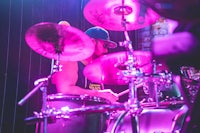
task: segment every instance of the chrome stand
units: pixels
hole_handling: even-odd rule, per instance
[[[42,92],[42,109],[41,109],[43,117],[43,133],[47,133],[47,120],[48,116],[47,99],[47,88],[48,84],[51,79],[51,78],[54,73],[62,70],[62,66],[60,64],[58,59],[55,64],[55,65],[52,66],[50,75],[46,76],[48,77],[37,79],[34,83],[34,84],[36,87],[31,91],[23,98],[18,102],[18,105],[22,106],[28,99],[32,96],[40,89]]]
[[[135,133],[139,133],[140,129],[139,130],[138,114],[140,114],[142,110],[142,109],[140,106],[137,96],[137,89],[136,84],[140,79],[140,77],[142,74],[139,69],[136,68],[136,60],[133,53],[134,53],[133,46],[132,48],[132,43],[129,37],[126,26],[128,23],[125,18],[125,13],[128,13],[125,6],[124,5],[124,0],[122,0],[122,5],[118,8],[120,9],[116,11],[115,14],[120,15],[122,16],[121,23],[124,28],[124,31],[125,41],[120,43],[120,45],[125,47],[127,51],[126,53],[128,58],[124,65],[126,66],[126,70],[122,70],[122,75],[127,78],[130,79],[129,82],[129,97],[128,101],[125,106],[126,106],[126,110],[124,116],[123,114],[120,118],[120,120],[124,118],[126,115],[126,114],[130,114],[131,116],[132,127],[132,131]],[[117,123],[114,127],[114,128],[111,133],[114,133],[116,129],[118,124]]]

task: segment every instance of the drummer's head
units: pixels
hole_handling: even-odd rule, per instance
[[[67,26],[71,26],[69,22],[67,21],[61,20],[63,21],[59,21],[58,24],[61,25]]]
[[[93,27],[86,30],[85,32],[90,38],[91,36],[93,43],[94,41],[95,46],[95,50],[94,54],[97,56],[101,56],[101,55],[106,53],[108,52],[108,48],[116,48],[117,44],[115,42],[111,41],[110,40],[109,34],[108,31],[100,27],[96,26],[97,27]]]

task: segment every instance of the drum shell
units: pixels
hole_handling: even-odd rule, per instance
[[[66,114],[65,110],[70,109],[78,108],[82,108],[93,105],[109,104],[109,101],[106,100],[102,98],[89,96],[83,95],[85,96],[74,95],[54,94],[51,95],[48,95],[47,100],[47,107],[55,112],[54,114],[58,113],[56,112],[61,112],[61,114],[57,115],[53,115],[52,117],[48,117],[48,123],[46,128],[48,132],[49,133],[57,133],[55,132],[62,133],[68,132],[71,133],[86,133],[84,132],[91,133],[99,133],[103,132],[106,128],[107,113],[89,113],[75,114],[71,114],[73,115]],[[38,121],[39,127],[38,132],[42,133],[44,129],[43,121],[39,122]]]
[[[138,94],[137,92],[138,98],[138,99],[142,105],[144,105],[145,108],[147,104],[148,108],[149,106],[154,107],[156,107],[155,103],[157,104],[157,108],[159,105],[159,107],[168,106],[167,103],[169,103],[169,106],[171,102],[175,102],[182,103],[180,102],[184,103],[184,100],[180,89],[177,84],[173,82],[168,84],[169,83],[160,84],[162,83],[157,84],[155,89],[155,85],[156,83],[153,81],[149,81],[147,80],[144,85],[140,88],[138,88]]]

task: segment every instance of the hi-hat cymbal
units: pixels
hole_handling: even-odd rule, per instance
[[[48,22],[43,22],[37,24],[30,27],[26,33],[25,38],[26,41],[29,46],[37,53],[45,57],[53,59],[58,59],[58,53],[59,55],[59,60],[70,61],[77,61],[82,60],[92,55],[94,51],[94,45],[89,37],[83,32],[71,26],[67,26],[65,25]]]
[[[129,80],[129,77],[124,76],[121,74],[120,73],[125,70],[127,70],[126,61],[127,63],[128,57],[127,52],[116,52],[118,53],[113,53],[101,56],[86,66],[83,72],[86,77],[90,80],[97,83],[111,84],[115,85],[117,84],[119,85],[128,84]],[[135,51],[133,52],[133,56],[135,59],[135,67],[139,69],[143,72],[144,70],[144,72],[149,70],[149,65],[147,64],[151,63],[151,53],[146,51]],[[136,76],[138,75],[134,75],[132,76]]]
[[[156,21],[159,17],[159,15],[149,8],[148,8],[143,5],[139,4],[140,3],[136,0],[90,0],[86,5],[84,9],[84,15],[85,17],[91,24],[103,27],[104,28],[109,30],[120,31],[124,31],[124,22],[126,22],[126,30],[133,30],[143,28],[152,24],[156,22]],[[121,3],[124,1],[124,4]]]

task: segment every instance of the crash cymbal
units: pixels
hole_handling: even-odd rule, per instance
[[[180,21],[190,21],[188,22],[195,21],[200,21],[200,13],[199,15],[200,9],[200,1],[198,0],[140,0],[141,4],[143,4],[151,8],[162,16],[172,19],[174,19]]]
[[[71,26],[67,26],[62,24],[58,24],[49,22],[44,22],[31,26],[26,33],[25,38],[26,41],[29,46],[37,53],[45,57],[53,59],[58,59],[58,53],[60,56],[60,60],[69,61],[75,61],[82,60],[92,55],[94,51],[94,45],[89,37],[83,32]]]
[[[91,24],[103,27],[104,28],[110,30],[119,31],[123,31],[125,30],[123,25],[122,24],[122,23],[126,22],[126,30],[133,30],[143,28],[152,24],[156,22],[156,21],[159,17],[159,15],[149,8],[147,8],[139,3],[137,0],[90,0],[86,5],[84,9],[84,15],[85,17]],[[124,4],[121,3],[124,1]]]
[[[90,80],[97,83],[112,84],[110,85],[114,84],[123,85],[128,83],[129,81],[129,77],[123,76],[121,73],[126,70],[127,70],[127,66],[126,63],[128,59],[128,57],[127,52],[118,52],[116,53],[115,53],[104,55],[95,60],[86,66],[83,72],[86,77]],[[133,56],[135,59],[135,67],[143,71],[149,70],[148,65],[151,61],[151,53],[146,51],[135,51],[133,52]]]

